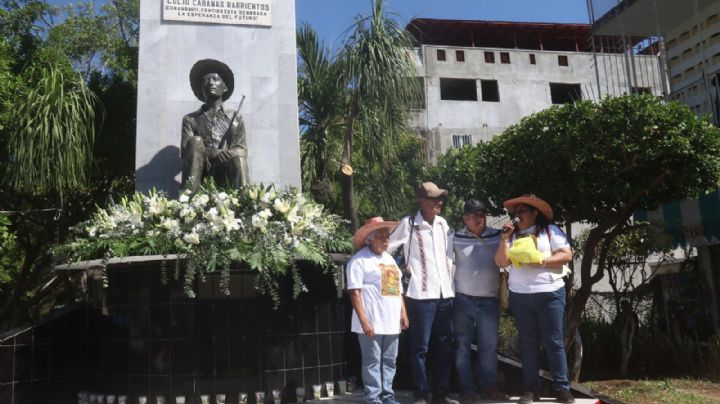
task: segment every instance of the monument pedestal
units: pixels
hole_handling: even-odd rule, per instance
[[[141,0],[137,114],[136,160],[136,189],[143,192],[155,187],[175,196],[179,188],[182,165],[180,145],[183,116],[198,109],[202,104],[192,92],[189,81],[189,71],[198,60],[215,59],[224,63],[234,72],[234,93],[223,105],[228,113],[236,111],[243,94],[246,98],[242,110],[247,133],[248,162],[250,182],[300,187],[300,159],[298,126],[295,4],[294,0],[248,0],[241,2],[227,1]],[[198,2],[209,6],[195,6]]]
[[[183,290],[183,278],[174,279],[175,261],[156,256],[113,259],[106,271],[110,286],[103,288],[98,260],[57,267],[57,271],[84,272],[88,275],[88,303],[58,311],[53,319],[24,330],[3,343],[19,347],[7,363],[21,363],[12,380],[16,403],[77,402],[78,392],[129,397],[129,402],[137,402],[138,396],[164,396],[167,402],[174,402],[174,397],[198,398],[202,395],[226,394],[234,404],[240,392],[247,392],[251,399],[256,391],[264,391],[270,398],[272,390],[282,390],[286,399],[294,396],[296,387],[303,386],[310,392],[313,385],[346,378],[345,346],[349,337],[345,302],[332,277],[315,268],[300,266],[308,286],[313,292],[275,310],[269,298],[257,295],[254,286],[255,272],[239,268],[231,272],[231,296],[223,294],[219,285],[219,276],[211,276],[205,282],[197,281],[197,297],[188,299]]]

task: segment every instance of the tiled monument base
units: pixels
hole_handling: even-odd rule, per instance
[[[331,277],[309,267],[303,273],[313,293],[274,310],[270,301],[255,294],[253,274],[241,271],[234,272],[231,278],[232,295],[226,296],[217,288],[218,279],[211,277],[198,285],[198,296],[193,299],[186,297],[182,288],[182,280],[174,280],[174,263],[167,264],[166,276],[162,275],[159,262],[111,265],[108,269],[109,288],[90,285],[88,303],[58,310],[52,320],[0,337],[0,403],[78,403],[78,392],[128,396],[129,402],[137,402],[137,396],[165,396],[168,401],[175,396],[198,397],[202,394],[224,393],[230,398],[247,391],[253,402],[253,392],[279,390],[287,397],[299,385],[312,392],[312,385],[346,378],[345,345],[347,340],[345,306]]]

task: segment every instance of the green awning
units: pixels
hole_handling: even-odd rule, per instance
[[[700,246],[720,243],[720,192],[716,190],[697,199],[677,201],[667,204],[657,211],[639,211],[634,214],[635,220],[658,222],[662,223],[666,233],[672,237],[673,243],[677,246],[681,245]]]

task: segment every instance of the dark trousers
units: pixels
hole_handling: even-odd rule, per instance
[[[477,392],[473,380],[472,357],[471,344],[475,338],[477,346],[477,381],[481,393],[496,388],[497,372],[497,352],[499,325],[499,302],[497,297],[477,297],[456,293],[454,304],[455,361],[460,390],[465,395],[473,395]]]
[[[406,298],[406,306],[410,323],[409,334],[410,365],[415,385],[415,396],[426,398],[431,391],[438,395],[443,395],[448,392],[450,385],[450,373],[452,368],[453,354],[453,330],[452,326],[453,310],[453,298],[421,300]],[[426,359],[428,352],[431,357],[430,369],[433,383],[431,387],[426,370]]]
[[[203,142],[201,137],[195,136],[187,141],[186,148],[183,158],[182,181],[183,185],[192,177],[195,181],[195,190],[201,185],[204,178],[209,175],[213,177],[217,186],[227,186],[235,189],[248,184],[248,167],[246,157],[236,156],[229,159],[222,163],[218,162],[211,162],[208,157],[208,151]]]
[[[539,376],[540,364],[540,344],[542,344],[547,354],[554,390],[569,389],[568,376],[568,370],[563,338],[564,313],[566,294],[564,287],[552,292],[532,293],[527,294],[510,292],[510,307],[516,321],[521,348],[523,379],[524,388],[529,391],[538,392],[540,380]]]

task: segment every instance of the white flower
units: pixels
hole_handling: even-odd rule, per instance
[[[229,197],[227,193],[223,192],[219,192],[215,197],[215,202],[217,206],[225,206],[229,204],[231,202]]]
[[[251,220],[253,227],[263,230],[266,226],[267,224],[267,220],[259,215],[260,214],[257,214],[253,215]]]
[[[253,188],[249,188],[251,189],[248,189],[248,195],[250,198],[251,199],[256,199],[258,195],[257,191]]]
[[[240,229],[240,221],[239,219],[229,218],[225,218],[227,219],[223,219],[223,224],[227,232],[231,231],[238,230]]]
[[[544,126],[542,129],[543,132],[545,132],[549,131],[549,127],[548,126]]]
[[[180,215],[184,222],[186,223],[190,223],[194,220],[196,216],[196,212],[192,210],[189,208],[182,208],[184,209],[180,211]]]
[[[165,211],[166,207],[166,200],[160,197],[153,195],[148,201],[148,213],[152,216],[156,216],[161,214]]]
[[[266,220],[270,217],[272,216],[272,212],[268,209],[264,209],[264,210],[258,213],[258,214],[262,219]]]
[[[275,193],[271,191],[266,193],[262,196],[261,201],[264,206],[269,206],[271,201],[275,198]]]
[[[321,209],[311,204],[306,204],[308,205],[303,206],[303,210],[302,212],[303,214],[306,218],[311,220],[321,215]]]
[[[298,210],[299,210],[298,206],[294,206],[289,212],[287,215],[287,220],[291,223],[295,223],[300,222],[301,218],[298,214]]]
[[[200,242],[198,234],[193,232],[193,233],[184,234],[183,237],[183,241],[184,241],[189,244],[197,245]]]
[[[290,209],[290,204],[282,199],[276,198],[273,205],[275,209],[279,212],[283,214],[287,213]]]
[[[140,226],[142,223],[142,218],[139,214],[133,213],[129,216],[128,220],[131,225],[136,226]]]
[[[205,206],[209,201],[209,196],[205,194],[199,194],[201,195],[196,195],[192,200],[192,205],[196,208],[201,208]]]
[[[190,199],[188,195],[183,193],[179,198],[179,202],[183,203],[187,203],[189,200]]]
[[[180,226],[178,220],[174,219],[165,219],[161,222],[160,226],[166,230],[167,230],[172,233],[174,233],[179,232]]]

